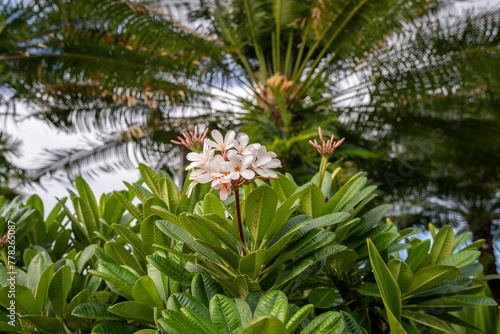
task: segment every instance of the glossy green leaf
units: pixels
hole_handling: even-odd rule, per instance
[[[20,318],[34,325],[34,327],[46,333],[63,333],[64,330],[59,319],[52,317],[45,316],[39,315],[22,315]]]
[[[404,262],[398,259],[390,259],[388,265],[388,267],[392,275],[397,282],[402,293],[404,293],[408,290],[411,285],[413,281],[413,274],[409,266]]]
[[[150,307],[154,307],[163,308],[164,304],[162,300],[160,295],[157,290],[154,282],[151,277],[147,276],[143,276],[137,280],[133,287],[132,292],[135,301],[139,302]]]
[[[92,334],[131,334],[135,333],[137,328],[136,327],[127,325],[122,323],[114,322],[108,322],[104,323],[100,323],[95,325],[92,330]]]
[[[72,282],[71,269],[68,265],[64,265],[54,273],[54,275],[50,283],[48,292],[48,296],[52,304],[53,309],[56,314],[62,318],[64,311],[66,304],[66,300],[71,287]]]
[[[209,303],[215,295],[220,294],[224,294],[223,290],[217,282],[211,276],[206,274],[202,272],[203,273],[197,273],[193,278],[191,285],[191,291],[192,295],[205,305],[209,306]]]
[[[181,284],[190,285],[193,275],[192,273],[188,271],[183,267],[168,258],[162,256],[158,254],[154,254],[147,257],[147,261],[154,266],[164,274],[168,277],[173,279]]]
[[[345,326],[343,319],[339,312],[334,312],[330,311],[322,314],[314,318],[301,332],[301,334],[312,334],[343,333]]]
[[[323,194],[321,190],[316,186],[311,184],[302,194],[300,197],[301,201],[301,208],[303,212],[311,217],[315,218],[319,217],[323,214],[325,206],[325,199]]]
[[[115,314],[127,319],[141,320],[149,323],[154,324],[154,317],[152,305],[147,306],[142,303],[135,301],[127,301],[123,302],[117,303],[108,308],[108,311]]]
[[[132,288],[135,283],[140,276],[136,273],[134,273],[130,270],[122,266],[113,263],[107,262],[100,262],[98,265],[97,270],[89,270],[90,273],[95,276],[105,280],[111,290],[125,297],[130,300],[133,300],[132,292]]]
[[[275,290],[267,293],[262,296],[259,301],[255,310],[254,315],[254,319],[262,316],[273,316],[280,320],[281,322],[285,323],[288,319],[288,300],[285,294],[279,290]]]
[[[146,252],[143,244],[141,240],[137,234],[132,231],[129,227],[122,226],[118,224],[113,224],[112,227],[120,236],[122,238],[130,244],[135,252],[142,258],[144,259],[146,256]]]
[[[378,287],[381,294],[384,305],[387,311],[393,314],[396,322],[400,323],[402,306],[401,292],[397,283],[375,247],[371,240],[367,239],[370,262],[376,281]],[[392,329],[393,331],[393,324],[389,323]]]
[[[452,253],[455,244],[454,235],[453,229],[449,226],[444,226],[438,233],[435,237],[433,243],[430,254],[432,264],[436,264],[443,260],[447,259]]]
[[[211,320],[220,333],[225,334],[230,334],[239,332],[242,328],[241,318],[237,308],[235,302],[226,296],[218,294],[217,293],[210,301],[209,311]]]
[[[37,253],[29,263],[28,269],[27,274],[28,272],[28,288],[33,289],[37,286],[39,282],[42,275],[46,269],[48,267],[52,264],[52,260],[51,260],[49,255],[45,252]]]
[[[261,267],[265,259],[266,255],[266,250],[262,249],[249,253],[240,260],[239,267],[239,271],[243,274],[247,274],[250,278],[255,279],[258,277],[261,271]]]
[[[150,167],[140,162],[138,168],[143,180],[156,197],[160,197],[159,187],[160,183],[160,178],[155,171],[153,171]]]
[[[340,313],[345,324],[345,334],[364,334],[363,330],[362,329],[353,317],[348,313],[341,310]]]
[[[447,308],[451,308],[473,306],[490,306],[494,307],[497,306],[496,302],[492,298],[484,296],[472,295],[454,295],[450,296],[442,297],[418,303],[417,306],[420,307]]]
[[[264,333],[269,334],[280,334],[287,333],[287,329],[283,323],[279,320],[274,317],[270,316],[263,316],[254,319],[242,330],[240,334],[260,334]]]
[[[25,286],[21,285],[15,285],[15,301],[16,313],[26,315],[40,315],[41,312],[31,290]],[[10,292],[10,284],[1,288],[0,289],[0,305],[6,309],[11,306],[11,300],[14,300]]]
[[[107,309],[112,305],[109,304],[97,302],[92,301],[75,306],[71,315],[82,318],[87,318],[105,320],[120,320],[124,319],[120,316],[112,313]]]
[[[50,284],[53,276],[54,268],[54,264],[50,264],[44,271],[40,278],[36,289],[35,296],[36,301],[40,310],[47,310],[48,306],[48,293]]]
[[[210,319],[210,315],[208,307],[204,305],[194,297],[188,294],[184,293],[175,293],[170,296],[167,302],[167,308],[176,311],[180,311],[182,307],[184,307],[195,310],[199,314],[206,318],[206,319]]]
[[[480,251],[476,250],[463,250],[439,261],[437,264],[445,265],[454,266],[458,268],[461,268],[470,264],[477,260],[481,255]]]
[[[446,333],[454,334],[454,332],[447,323],[443,321],[438,318],[425,313],[417,312],[412,312],[404,310],[402,314],[403,317],[409,320],[422,324],[426,326],[440,331]]]
[[[416,272],[413,277],[413,281],[410,287],[406,293],[408,295],[414,295],[425,290],[443,283],[447,281],[450,281],[460,276],[460,272],[457,268],[449,266],[439,265],[430,265],[432,266],[425,267]]]
[[[315,288],[317,289],[312,289],[307,298],[308,302],[312,303],[316,308],[329,308],[333,306],[336,300],[339,296],[333,289],[323,288]]]
[[[153,245],[158,245],[165,246],[169,245],[168,238],[160,230],[156,225],[156,220],[158,220],[158,216],[152,215],[146,218],[141,224],[140,231],[141,238],[146,254],[150,255],[159,249]]]
[[[426,240],[421,242],[416,246],[412,247],[409,253],[408,257],[405,261],[412,270],[413,273],[417,272],[420,268],[429,264],[431,260],[430,256],[428,253],[430,249],[431,244],[430,240]]]
[[[251,250],[257,250],[261,243],[267,230],[269,229],[272,223],[278,200],[278,196],[272,188],[265,186],[261,186],[252,191],[246,200],[245,211],[245,219],[248,229],[251,242]]]
[[[302,307],[290,317],[286,323],[286,327],[288,331],[288,333],[293,333],[298,326],[305,321],[313,310],[314,309],[314,305],[310,304],[308,304]]]
[[[145,217],[141,210],[140,210],[129,200],[120,192],[114,190],[113,194],[116,199],[133,217],[137,219],[138,222],[142,222],[145,218]]]
[[[221,200],[215,195],[211,193],[209,193],[205,195],[203,202],[203,211],[205,215],[207,215],[214,214],[220,217],[225,219],[226,215],[224,206]]]
[[[205,334],[218,334],[219,332],[215,326],[205,317],[201,315],[194,310],[189,308],[183,307],[181,311],[189,321],[190,325],[195,331],[196,333]]]
[[[140,274],[145,275],[144,271],[135,257],[122,245],[114,241],[109,241],[105,243],[103,248],[105,252],[113,262],[119,265],[124,265],[130,267]]]

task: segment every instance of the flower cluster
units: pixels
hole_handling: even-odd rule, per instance
[[[189,197],[194,187],[199,183],[206,183],[211,182],[211,186],[215,189],[220,190],[220,200],[226,200],[233,190],[258,178],[276,178],[277,174],[270,168],[277,168],[281,167],[281,162],[276,158],[276,154],[271,151],[267,151],[266,147],[256,143],[249,144],[249,137],[243,133],[236,140],[236,134],[233,130],[228,131],[224,137],[218,130],[213,130],[211,133],[213,140],[209,139],[205,139],[202,153],[191,152],[186,156],[187,160],[191,162],[186,169],[191,171],[189,178],[192,182],[188,189],[188,195]]]

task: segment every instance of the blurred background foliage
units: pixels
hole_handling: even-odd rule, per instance
[[[94,138],[88,146],[46,151],[40,163],[23,171],[10,163],[8,152],[15,152],[18,144],[5,132],[1,138],[0,181],[4,184],[13,177],[35,183],[43,176],[65,171],[71,180],[78,175],[89,176],[122,168],[136,168],[138,160],[174,173],[183,165],[182,155],[169,141],[198,124],[203,127],[241,130],[278,153],[285,170],[307,178],[318,169],[319,158],[307,143],[320,125],[326,134],[347,139],[338,153],[348,171],[367,171],[372,182],[378,185],[386,201],[396,203],[391,213],[399,226],[435,224],[450,224],[460,229],[470,229],[476,238],[485,238],[487,242],[481,250],[487,274],[495,273],[494,240],[500,216],[499,170],[500,160],[500,123],[498,110],[500,102],[500,7],[490,4],[447,0],[316,0],[132,1],[112,0],[2,1],[0,12],[0,102],[6,113],[15,118],[19,116],[14,107],[20,103],[28,107],[29,117],[45,121],[59,131],[90,134]]]

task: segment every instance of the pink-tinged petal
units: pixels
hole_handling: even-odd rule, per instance
[[[241,161],[241,167],[242,169],[246,169],[251,166],[251,165],[254,161],[254,157],[252,156],[244,156],[242,160]]]
[[[271,161],[273,159],[270,156],[267,155],[263,156],[257,157],[257,159],[255,163],[255,165],[260,166],[265,165]]]
[[[191,195],[194,188],[198,183],[199,182],[193,181],[193,183],[192,181],[188,187],[187,192],[187,197],[189,198]]]
[[[229,174],[229,178],[232,180],[236,180],[239,179],[240,175],[240,173],[235,171],[231,171]]]
[[[231,130],[227,132],[225,138],[224,137],[224,142],[227,144],[233,144],[234,138],[235,140],[236,135],[235,131]]]
[[[274,171],[264,168],[259,168],[257,169],[256,170],[257,174],[258,174],[263,177],[268,178],[276,178],[277,176],[277,175]]]
[[[222,144],[224,140],[222,134],[221,135],[220,131],[214,129],[214,130],[211,131],[211,135],[218,145]]]
[[[218,148],[220,146],[217,143],[209,139],[205,139],[205,144],[206,144],[210,147],[214,148]]]
[[[199,183],[207,183],[213,180],[214,178],[213,176],[207,173],[200,175],[197,177],[196,177],[195,181]]]
[[[281,167],[281,163],[280,160],[276,159],[272,159],[272,160],[264,166],[267,168],[279,168]]]
[[[226,171],[232,171],[234,166],[231,162],[222,162],[219,167],[221,169],[219,170]]]
[[[220,190],[219,196],[222,201],[228,200],[227,199],[231,193],[231,187],[225,187],[225,186],[220,189]]]
[[[253,171],[247,169],[240,171],[240,175],[244,178],[248,180],[250,180],[254,178],[255,174]]]

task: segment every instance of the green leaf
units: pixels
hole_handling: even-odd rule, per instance
[[[143,276],[137,280],[133,287],[132,293],[135,301],[139,302],[150,307],[154,307],[155,306],[159,308],[164,308],[164,304],[157,290],[154,282],[151,277],[147,276]]]
[[[60,320],[54,317],[50,317],[41,315],[33,315],[20,315],[21,319],[28,321],[32,324],[38,329],[46,333],[63,333],[64,330],[61,324]]]
[[[160,197],[159,184],[160,186],[160,178],[156,173],[156,172],[146,165],[140,162],[138,168],[143,180],[156,197]]]
[[[219,332],[215,326],[205,317],[201,315],[194,310],[189,308],[183,307],[181,311],[189,321],[192,327],[196,328],[196,333],[205,334],[219,334]]]
[[[264,334],[262,333],[271,334],[280,334],[287,333],[287,329],[283,323],[279,320],[274,317],[270,316],[261,316],[263,317],[256,318],[249,323],[243,330],[240,334]]]
[[[266,250],[262,249],[257,251],[249,253],[240,260],[239,267],[239,271],[243,274],[247,274],[250,278],[255,279],[258,277],[261,271],[261,268],[266,256]]]
[[[460,272],[457,268],[449,266],[439,265],[430,265],[432,266],[424,267],[414,274],[413,282],[410,287],[406,293],[406,297],[410,295],[414,295],[445,282],[450,281],[460,276]]]
[[[272,188],[265,186],[261,186],[252,191],[246,200],[245,209],[245,219],[248,229],[250,239],[252,243],[250,249],[253,251],[257,250],[260,246],[266,232],[270,227],[272,223],[278,200],[278,196]]]
[[[69,292],[71,288],[72,283],[71,268],[65,265],[58,269],[55,273],[50,283],[48,292],[48,296],[52,304],[53,309],[56,314],[60,317],[62,317],[64,312],[67,297]]]
[[[484,296],[470,295],[452,295],[454,296],[449,296],[437,298],[416,304],[416,306],[420,307],[445,308],[453,308],[471,306],[497,306],[497,303],[492,298]]]
[[[274,290],[267,293],[261,297],[257,306],[254,313],[254,317],[257,318],[263,316],[273,316],[280,320],[284,324],[288,319],[288,301],[286,295],[282,292],[278,290]]]
[[[112,313],[107,309],[112,305],[98,302],[88,302],[76,306],[73,310],[71,314],[74,316],[82,318],[86,318],[104,320],[120,320],[124,319],[120,316]]]
[[[144,260],[146,256],[146,252],[143,244],[141,240],[137,234],[132,231],[129,227],[122,226],[118,224],[113,224],[112,227],[120,236],[121,237],[131,245],[137,255],[138,254]]]
[[[135,218],[136,218],[138,222],[142,222],[145,218],[145,217],[141,210],[140,210],[121,193],[117,191],[114,191],[113,194],[117,201]]]
[[[133,300],[132,291],[133,286],[137,280],[140,276],[136,273],[134,273],[128,269],[122,266],[109,262],[103,262],[105,261],[98,263],[97,270],[89,270],[89,274],[90,273],[95,276],[105,280],[112,291],[123,296],[129,300]]]
[[[176,240],[184,242],[188,246],[202,255],[215,262],[218,262],[218,257],[214,252],[195,241],[192,235],[190,234],[182,228],[175,224],[165,220],[160,220],[156,222],[159,229],[164,233],[170,237]]]
[[[452,253],[455,243],[454,238],[454,234],[453,229],[449,226],[444,226],[435,237],[433,243],[432,248],[430,253],[431,263],[436,264],[443,260],[447,259]]]
[[[401,292],[397,283],[375,247],[371,240],[367,239],[370,262],[384,305],[387,311],[393,314],[395,319],[398,324],[401,320],[401,315],[402,305]],[[389,323],[392,330],[393,328],[393,324]]]
[[[356,196],[367,182],[367,178],[360,172],[351,178],[327,203],[325,207],[325,213],[329,212],[349,210],[349,208],[345,205],[349,202]]]
[[[345,326],[343,319],[339,312],[330,311],[322,314],[314,318],[301,332],[301,334],[314,334],[343,333]]]
[[[40,278],[36,289],[35,298],[37,303],[40,310],[46,310],[49,306],[47,302],[49,288],[53,275],[54,268],[54,264],[52,264],[46,268]]]
[[[124,265],[130,267],[140,274],[145,275],[144,271],[135,257],[127,250],[126,250],[124,246],[114,241],[107,241],[103,247],[105,252],[109,257],[112,261],[119,265]]]
[[[188,324],[188,322],[184,314],[183,315],[180,311],[166,310],[162,312],[163,318],[159,319],[157,322],[167,333],[172,334],[177,334],[196,333]]]
[[[272,188],[277,192],[278,196],[280,202],[284,202],[294,193],[296,188],[295,187],[292,181],[291,182],[288,178],[281,174],[278,174],[278,179],[271,179],[270,182]]]
[[[28,283],[27,288],[34,289],[39,283],[40,279],[46,268],[50,266],[52,262],[49,255],[45,252],[41,252],[36,255],[33,258],[29,263],[27,272],[28,276]]]
[[[41,312],[31,290],[25,286],[21,285],[15,285],[15,301],[16,313],[20,314],[29,315],[40,315]],[[11,305],[12,296],[10,292],[10,284],[1,288],[0,289],[0,305],[6,309],[10,307]]]
[[[140,233],[145,252],[148,256],[152,254],[159,248],[153,245],[158,245],[165,246],[169,245],[168,238],[160,230],[156,225],[156,220],[158,220],[158,216],[150,215],[141,223],[140,229]]]
[[[198,300],[194,297],[188,294],[184,293],[174,293],[169,297],[167,304],[168,309],[176,311],[180,311],[182,307],[184,307],[195,310],[199,314],[206,318],[206,319],[210,319],[210,314],[208,308],[204,305]]]
[[[288,333],[293,333],[298,326],[307,319],[310,314],[313,310],[314,309],[314,305],[310,304],[306,304],[308,305],[303,306],[288,319],[286,326]]]
[[[222,294],[224,293],[222,289],[216,281],[211,276],[206,274],[207,273],[197,273],[193,278],[191,285],[191,291],[192,295],[205,305],[209,306],[209,303],[214,296],[218,294]]]
[[[408,290],[412,283],[413,279],[413,274],[409,266],[404,262],[398,259],[390,259],[388,265],[388,267],[392,275],[397,282],[402,293],[404,293]]]
[[[226,215],[224,206],[221,200],[215,195],[211,193],[209,193],[205,195],[203,203],[203,211],[205,215],[215,214],[216,215],[220,217],[225,219]]]
[[[307,298],[308,301],[313,304],[315,308],[329,308],[334,305],[336,300],[339,296],[333,289],[325,288],[315,288],[317,289],[312,289]]]
[[[136,301],[124,301],[126,302],[121,302],[109,307],[108,311],[115,314],[127,319],[140,320],[153,324],[155,323],[152,305],[148,306]]]
[[[92,330],[92,334],[132,334],[136,332],[137,328],[132,326],[127,325],[122,323],[114,322],[108,322],[104,323],[100,323],[95,325]]]
[[[170,212],[177,212],[177,208],[179,203],[180,197],[179,191],[174,182],[169,178],[162,178],[159,183],[160,187],[159,189],[160,193],[160,198],[165,201]]]
[[[447,323],[435,317],[425,313],[417,312],[412,312],[404,310],[402,316],[407,319],[424,325],[438,330],[447,333],[454,334],[453,329],[449,327]]]
[[[168,258],[161,256],[158,254],[154,254],[147,257],[147,261],[168,277],[182,284],[186,285],[190,285],[193,277],[192,273],[188,271],[183,267]]]
[[[420,268],[429,264],[431,260],[430,256],[428,253],[430,249],[431,244],[430,240],[425,240],[410,249],[408,257],[405,261],[412,270],[412,272],[417,272]]]
[[[80,196],[80,205],[84,219],[82,221],[84,224],[88,234],[92,239],[94,232],[99,231],[99,216],[99,210],[96,199],[90,187],[86,181],[82,177],[78,176],[75,181],[76,187]]]
[[[217,294],[210,301],[209,311],[211,320],[220,333],[225,334],[230,334],[239,332],[242,328],[241,318],[237,308],[235,302],[229,298],[223,295]]]
[[[300,198],[301,200],[301,208],[303,212],[313,218],[319,217],[327,210],[324,210],[325,206],[325,199],[321,189],[311,183],[310,185],[302,194]]]
[[[362,329],[353,317],[348,313],[341,310],[340,313],[344,321],[346,327],[345,330],[345,334],[364,334],[363,330]]]
[[[476,250],[463,250],[439,261],[437,264],[453,266],[460,268],[468,265],[472,263],[478,259],[481,255],[480,251]]]

